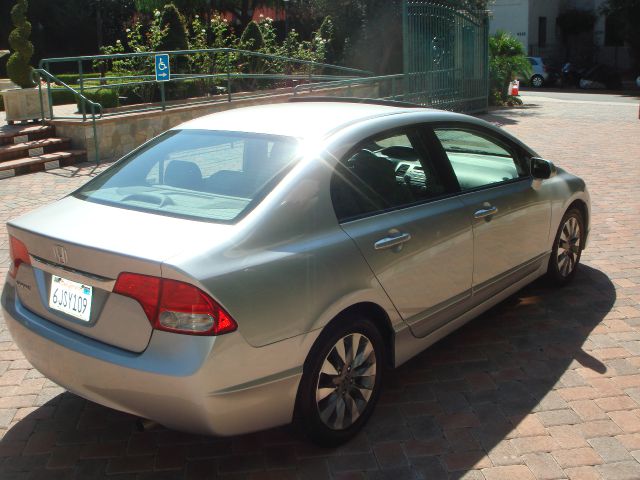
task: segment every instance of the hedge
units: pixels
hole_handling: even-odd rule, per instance
[[[114,108],[119,106],[119,100],[118,91],[114,89],[102,88],[97,90],[85,91],[84,96],[88,99],[94,102],[101,104],[103,108]],[[80,112],[80,101],[77,102],[78,109]],[[87,113],[90,111],[87,105]]]

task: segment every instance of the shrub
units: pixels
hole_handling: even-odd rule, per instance
[[[490,96],[490,100],[493,104],[520,103],[520,99],[515,98],[507,94],[509,83],[519,75],[528,78],[531,76],[531,66],[526,56],[522,43],[510,34],[503,31],[499,31],[489,38],[489,53],[490,85],[491,91]]]
[[[84,95],[87,99],[100,104],[104,108],[114,108],[119,106],[119,100],[118,91],[114,89],[108,88],[103,88],[99,89],[85,92]],[[81,102],[77,101],[78,110],[81,111]],[[90,107],[87,105],[87,114],[90,110]]]
[[[250,21],[247,25],[242,34],[240,38],[240,48],[253,51],[259,51],[263,49],[265,45],[265,43],[262,32],[259,26],[255,21]]]
[[[30,65],[30,60],[35,49],[29,39],[32,30],[31,23],[27,21],[26,16],[28,5],[27,0],[18,0],[11,11],[11,16],[15,29],[9,34],[9,43],[13,51],[7,62],[7,72],[10,79],[16,84],[22,88],[28,88],[34,85],[31,76],[32,68]]]
[[[76,96],[70,91],[63,88],[63,89],[52,88],[51,93],[52,104],[55,105],[71,104],[76,103]],[[46,95],[46,89],[43,89],[43,95]]]
[[[335,27],[332,19],[330,16],[326,16],[323,21],[316,34],[316,36],[324,41],[325,45],[325,57],[324,61],[328,63],[333,63],[336,57],[335,54]]]
[[[171,3],[164,6],[162,12],[160,20],[161,28],[166,29],[166,33],[160,41],[158,48],[163,51],[180,50],[184,50],[188,49],[188,36],[184,18],[180,13],[174,4]]]
[[[61,81],[70,86],[73,86],[78,85],[78,80],[80,76],[78,73],[71,73],[67,74],[55,74],[56,77]]]
[[[254,21],[250,21],[247,25],[240,38],[239,48],[245,50],[260,52],[265,48],[265,41],[259,25]],[[241,72],[250,73],[265,73],[269,68],[268,63],[262,58],[250,55],[241,55],[239,59]],[[252,90],[258,88],[259,82],[255,79],[247,79],[241,82],[245,89]]]

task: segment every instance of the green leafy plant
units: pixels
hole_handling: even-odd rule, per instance
[[[188,36],[184,18],[173,3],[164,6],[160,18],[160,23],[165,32],[160,41],[158,46],[159,50],[184,50],[188,49]]]
[[[325,49],[325,61],[328,63],[333,63],[336,57],[335,54],[336,49],[335,44],[335,26],[331,17],[332,16],[326,16],[323,21],[315,35],[324,41]]]
[[[22,88],[28,88],[34,86],[31,76],[32,68],[30,64],[30,60],[34,51],[33,44],[28,40],[32,30],[31,23],[27,21],[26,16],[28,5],[27,0],[18,0],[11,11],[11,17],[15,27],[9,36],[9,43],[13,51],[7,63],[7,72],[10,79],[16,84]]]
[[[119,99],[117,90],[106,88],[99,89],[85,92],[85,97],[92,101],[96,102],[101,104],[103,108],[114,108],[119,106]],[[77,101],[78,110],[81,111],[81,100]]]
[[[254,51],[260,51],[264,46],[264,40],[262,32],[259,26],[255,21],[250,21],[247,25],[242,34],[240,38],[240,42],[241,48]]]
[[[508,95],[508,84],[518,76],[529,78],[531,74],[531,66],[528,60],[522,43],[509,33],[504,31],[499,31],[489,38],[489,58],[490,80],[490,100],[492,104],[521,104],[520,98]]]

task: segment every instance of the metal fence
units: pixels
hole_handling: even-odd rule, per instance
[[[111,115],[173,108],[187,105],[208,104],[273,95],[274,89],[286,88],[295,95],[307,91],[331,96],[339,86],[342,95],[365,96],[381,99],[400,100],[436,108],[466,112],[486,111],[488,104],[489,75],[488,58],[488,18],[486,12],[475,13],[427,0],[402,0],[404,74],[377,76],[368,71],[305,60],[228,48],[118,54],[43,59],[33,73],[40,89],[42,118],[46,117],[44,96],[48,97],[49,110],[48,117],[52,119],[88,119],[93,122],[96,159],[99,160],[96,120]],[[79,114],[74,116],[59,116],[54,112],[54,94],[64,93],[77,102]],[[154,72],[154,57],[160,54],[167,54],[172,73],[168,81],[157,81]],[[126,109],[107,108],[97,92],[112,92],[111,98],[127,104]],[[64,82],[55,72],[65,71]]]
[[[293,90],[294,96],[304,93],[311,93],[316,92],[318,95],[331,96],[337,95],[349,97],[358,97],[363,96],[383,100],[390,100],[401,101],[405,99],[404,84],[404,74],[397,74],[393,75],[376,76],[354,79],[334,80],[330,81],[307,83],[296,86]]]
[[[484,111],[488,105],[489,74],[488,63],[488,18],[486,12],[473,13],[447,5],[442,5],[426,0],[404,0],[403,9],[404,89],[404,100],[437,108],[466,112]]]
[[[298,84],[340,79],[350,79],[373,74],[363,70],[299,59],[228,48],[159,52],[146,52],[43,59],[32,73],[40,91],[41,118],[60,119],[89,119],[92,123],[96,159],[99,163],[99,141],[97,135],[96,122],[99,118],[129,113],[162,110],[190,105],[212,104],[272,95],[274,87],[294,87]],[[54,95],[62,92],[78,104],[78,115],[58,115],[54,109]],[[112,98],[128,100],[126,95],[135,95],[125,110],[118,108],[107,109],[92,93],[99,91],[109,91],[113,93]],[[154,72],[154,57],[167,54],[174,71],[166,81],[158,82]],[[207,67],[197,72],[185,72],[184,66],[195,59]],[[65,82],[52,71],[64,71]],[[127,74],[104,75],[114,69]],[[45,112],[44,96],[48,98],[49,111]]]
[[[128,101],[127,113],[166,109],[180,106],[231,101],[235,98],[252,98],[270,94],[269,87],[294,86],[298,83],[345,79],[373,75],[367,71],[306,60],[229,48],[147,52],[42,59],[35,73],[45,85],[50,107],[49,118],[78,118],[56,116],[53,110],[53,95],[57,88],[72,94],[77,101],[83,119],[96,114],[90,111],[92,92],[110,90],[119,98]],[[154,72],[154,57],[164,54],[168,55],[172,73],[167,81],[157,82]],[[117,109],[105,110],[101,104],[101,116],[117,115],[123,113]],[[72,77],[73,81],[64,82],[53,71],[65,71],[65,78]],[[196,71],[185,67],[196,59],[200,68]],[[104,75],[115,70],[123,73]],[[134,97],[132,101],[126,96]]]

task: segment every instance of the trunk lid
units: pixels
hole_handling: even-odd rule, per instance
[[[8,225],[9,233],[24,243],[32,260],[30,265],[21,265],[16,279],[18,298],[26,308],[47,320],[86,336],[132,352],[141,352],[146,348],[152,333],[152,327],[140,304],[131,298],[113,293],[112,290],[119,273],[129,272],[160,277],[164,260],[186,251],[197,253],[211,247],[218,239],[227,239],[232,226],[176,218],[103,205],[70,197],[65,198],[12,221]],[[68,298],[57,307],[52,306],[52,289],[57,293],[59,285],[65,285],[61,292],[67,292]],[[82,298],[88,301],[89,311],[82,311]]]

